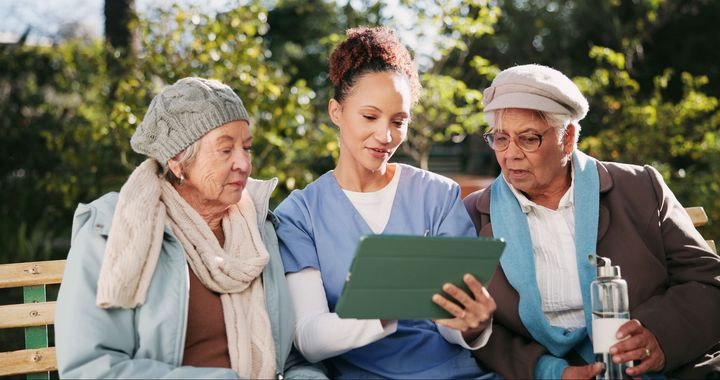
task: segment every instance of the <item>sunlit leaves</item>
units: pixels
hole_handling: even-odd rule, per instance
[[[433,144],[450,141],[457,143],[462,142],[468,135],[476,132],[480,129],[484,122],[482,115],[479,111],[482,95],[480,91],[468,88],[464,82],[445,75],[428,74],[421,75],[421,80],[423,87],[423,95],[421,100],[414,110],[407,141],[403,146],[403,150],[416,160],[423,167],[427,168],[430,150]]]
[[[689,205],[703,205],[710,214],[711,220],[720,220],[720,199],[718,175],[720,171],[720,100],[705,93],[702,88],[708,85],[708,78],[704,76],[694,76],[686,72],[678,73],[668,69],[653,79],[654,86],[648,97],[639,97],[639,84],[624,67],[622,55],[605,47],[592,47],[591,54],[599,64],[589,78],[579,78],[575,81],[592,101],[591,110],[593,117],[582,124],[595,130],[592,137],[581,137],[580,148],[601,159],[641,164],[649,163],[658,168],[680,200]],[[667,90],[670,82],[680,80],[682,84],[682,96],[678,99],[667,97]],[[720,231],[717,226],[707,227],[713,231]],[[600,125],[592,125],[593,121],[600,121]]]

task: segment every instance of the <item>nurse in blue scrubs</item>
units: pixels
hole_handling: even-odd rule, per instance
[[[340,153],[336,167],[302,190],[292,192],[275,210],[280,222],[277,232],[297,320],[295,345],[312,362],[324,361],[330,369],[330,378],[475,378],[490,379],[498,376],[480,367],[469,351],[481,348],[489,338],[495,303],[482,285],[471,275],[465,275],[470,294],[448,283],[442,289],[462,307],[437,294],[432,300],[447,310],[456,318],[436,321],[399,321],[340,319],[334,311],[357,245],[361,236],[371,234],[390,234],[448,236],[476,236],[475,229],[461,201],[459,185],[446,178],[408,165],[388,162],[406,138],[411,117],[410,108],[417,101],[420,85],[410,55],[391,30],[386,28],[357,28],[348,31],[346,39],[337,46],[330,58],[329,77],[335,87],[334,98],[329,101],[328,112],[338,131]]]

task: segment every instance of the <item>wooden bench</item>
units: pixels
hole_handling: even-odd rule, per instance
[[[687,207],[685,209],[692,221],[695,227],[700,227],[708,224],[709,220],[707,215],[703,207]],[[718,252],[714,240],[706,240],[711,249],[717,254]]]
[[[0,352],[0,376],[27,374],[27,379],[49,379],[50,372],[57,370],[55,347],[48,347],[48,326],[54,325],[55,307],[56,302],[47,302],[46,285],[58,284],[61,282],[65,266],[65,260],[56,260],[0,265],[0,288],[23,288],[24,304],[0,305],[0,329],[19,328],[24,328],[25,342],[25,349],[11,352]],[[707,215],[702,207],[688,207],[686,209],[696,227],[708,225],[708,219]],[[713,240],[706,240],[716,254],[717,250]]]
[[[47,302],[46,285],[59,284],[62,278],[65,266],[65,260],[57,260],[0,265],[0,288],[18,288],[22,287],[24,304],[0,305],[0,329],[24,328],[25,349],[11,352],[0,352],[0,376],[27,374],[27,379],[49,379],[50,372],[57,370],[55,347],[48,347],[48,325],[54,325],[55,309],[55,302]]]

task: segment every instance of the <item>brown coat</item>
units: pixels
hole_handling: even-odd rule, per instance
[[[713,254],[657,171],[651,167],[604,162],[598,162],[600,185],[600,203],[597,252],[600,256],[611,258],[613,264],[621,266],[623,278],[628,282],[631,318],[637,319],[655,335],[666,356],[666,372],[675,371],[674,375],[698,377],[705,374],[686,372],[693,367],[686,364],[702,361],[706,352],[720,348],[720,258]],[[508,378],[532,379],[537,359],[548,351],[532,338],[518,316],[518,295],[499,266],[488,287],[497,304],[492,335],[487,345],[474,353],[482,364]],[[493,236],[490,215],[490,188],[471,193],[464,201],[480,236]],[[566,360],[575,365],[585,364],[575,352],[571,351]]]

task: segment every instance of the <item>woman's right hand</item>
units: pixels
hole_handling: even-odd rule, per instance
[[[562,374],[562,379],[592,379],[603,371],[603,367],[602,363],[594,363],[583,366],[570,366],[565,369]]]
[[[464,339],[468,342],[472,342],[491,324],[493,315],[496,309],[496,303],[483,284],[470,274],[464,274],[463,279],[469,289],[471,294],[466,293],[464,290],[450,283],[444,284],[442,290],[457,301],[456,303],[439,294],[435,294],[432,298],[433,302],[440,306],[456,318],[435,320],[437,324],[461,331]]]

